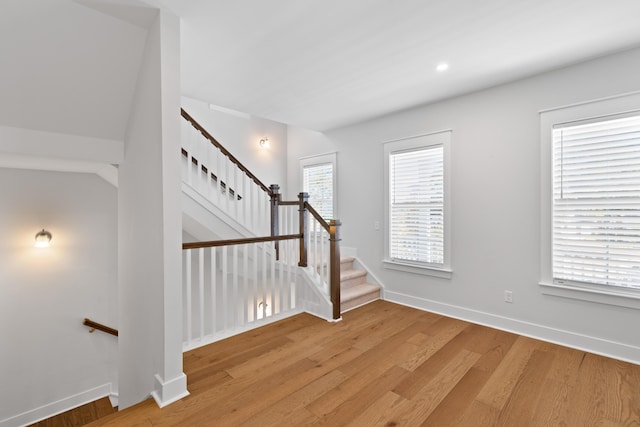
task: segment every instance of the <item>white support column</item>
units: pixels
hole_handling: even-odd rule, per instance
[[[125,137],[125,155],[118,172],[119,185],[118,189],[119,315],[118,369],[119,375],[119,407],[123,409],[144,400],[151,394],[161,407],[188,395],[182,364],[183,321],[181,247],[181,194],[180,135],[179,18],[164,10],[152,11],[154,19],[149,26]]]

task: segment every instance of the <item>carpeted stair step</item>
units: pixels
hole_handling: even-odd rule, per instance
[[[344,312],[348,310],[370,302],[380,298],[380,287],[377,285],[366,283],[362,283],[348,288],[341,287],[341,311]]]

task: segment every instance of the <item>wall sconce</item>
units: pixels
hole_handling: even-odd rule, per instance
[[[50,242],[52,238],[52,234],[44,229],[43,229],[35,235],[35,247],[39,247],[41,248],[48,247],[50,246]]]
[[[260,139],[259,143],[262,148],[267,149],[270,147],[269,141],[267,137]]]

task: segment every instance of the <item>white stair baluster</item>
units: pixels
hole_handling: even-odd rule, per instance
[[[199,328],[200,342],[204,341],[204,318],[205,320],[204,306],[204,248],[197,249],[198,253],[198,283],[199,323]]]
[[[218,311],[217,306],[217,282],[216,259],[216,248],[211,246],[210,252],[211,286],[211,318],[212,334],[216,334],[216,321]]]
[[[234,245],[232,251],[232,281],[233,285],[232,294],[232,299],[229,305],[232,309],[232,321],[231,328],[236,328],[238,321],[238,305],[239,307],[238,298],[239,294],[238,289],[238,245]]]
[[[258,268],[259,264],[258,259],[258,243],[253,244],[253,277],[254,281],[253,304],[253,317],[254,321],[258,319],[257,315],[257,311],[259,299],[258,291],[259,293],[258,278]]]
[[[191,269],[191,250],[185,250],[185,261],[184,266],[186,270],[185,279],[185,284],[186,296],[185,294],[187,316],[186,335],[186,340],[187,344],[190,344],[192,339],[192,318],[193,314],[192,309],[192,301],[191,294],[192,296],[191,288],[192,284]]]
[[[221,303],[222,313],[222,328],[225,333],[228,328],[228,303],[229,305],[228,296],[228,271],[227,246],[221,246],[222,258],[221,262],[222,274],[222,299]]]
[[[250,283],[248,271],[248,254],[250,246],[246,245],[243,248],[243,267],[244,287],[244,291],[241,302],[242,302],[244,308],[243,313],[243,324],[248,323],[249,319],[249,312],[248,307],[250,291],[249,288],[249,283]]]

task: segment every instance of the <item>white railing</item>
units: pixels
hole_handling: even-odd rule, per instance
[[[241,164],[227,154],[224,149],[213,144],[186,116],[181,122],[182,166],[182,178],[184,182],[218,209],[240,224],[255,235],[265,235],[269,233],[270,225],[269,207],[270,203],[270,194],[264,185],[255,181],[255,177],[249,175]]]
[[[184,344],[185,349],[198,347],[255,327],[296,311],[297,303],[296,275],[299,250],[299,239],[279,241],[279,261],[275,259],[274,242],[268,242],[190,249],[183,250]]]
[[[184,349],[195,348],[304,310],[329,319],[339,319],[339,260],[338,233],[334,221],[329,225],[307,203],[308,195],[301,193],[297,201],[282,202],[277,184],[268,188],[259,180],[190,116],[182,109],[182,163],[183,191],[217,216],[231,224],[235,221],[240,227],[235,228],[245,236],[283,236],[281,241],[273,237],[242,239],[242,243],[228,241],[185,244],[183,252],[183,299]],[[334,256],[335,273],[331,271],[330,257]],[[304,220],[301,227],[301,210]],[[329,228],[334,238],[330,239]]]

